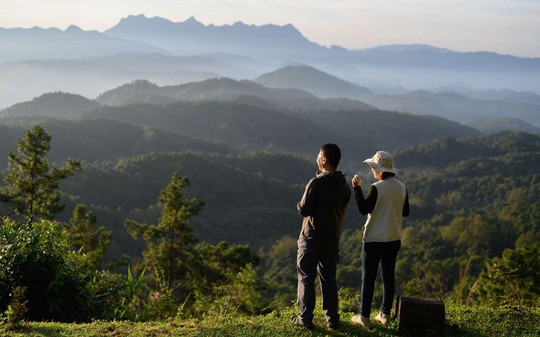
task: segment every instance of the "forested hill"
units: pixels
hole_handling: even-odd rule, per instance
[[[537,241],[540,230],[540,209],[538,205],[540,192],[540,136],[531,134],[514,132],[504,132],[493,135],[459,140],[447,138],[437,140],[427,144],[399,151],[396,155],[396,161],[402,169],[401,178],[406,182],[409,189],[413,206],[412,217],[408,224],[430,223],[434,226],[447,226],[460,217],[469,217],[479,214],[485,217],[486,225],[491,222],[491,229],[483,233],[472,234],[468,242],[483,246],[492,253],[501,253],[503,248],[513,247],[515,240],[517,245],[531,244]],[[472,220],[465,220],[471,226],[480,226]],[[461,230],[474,230],[470,228]]]
[[[408,168],[438,168],[461,167],[465,161],[469,163],[468,167],[474,166],[485,170],[490,169],[495,173],[500,171],[506,167],[525,174],[530,173],[537,173],[540,166],[540,136],[535,134],[508,131],[495,134],[471,138],[458,139],[447,137],[406,149],[401,150],[397,152],[401,166]],[[494,165],[495,159],[507,161],[509,165],[504,166]],[[511,165],[512,160],[515,165]]]
[[[255,246],[271,244],[283,235],[297,235],[301,219],[294,209],[301,195],[304,184],[313,176],[316,168],[313,161],[280,154],[258,153],[247,155],[225,155],[182,152],[144,155],[106,165],[96,164],[84,167],[82,171],[64,183],[61,189],[69,195],[70,202],[82,202],[95,210],[101,222],[114,230],[115,238],[112,252],[116,253],[135,248],[121,224],[126,217],[151,223],[157,220],[160,210],[156,206],[157,196],[175,170],[189,177],[192,183],[187,193],[206,202],[203,212],[192,220],[197,239],[213,242],[224,241],[250,244]],[[407,156],[417,152],[420,147],[401,151],[396,154],[396,166],[401,169],[399,177],[408,186],[412,207],[411,217],[406,220],[406,226],[416,226],[427,221],[441,227],[455,217],[472,215],[477,213],[492,214],[525,211],[513,220],[517,226],[507,239],[512,243],[520,236],[540,229],[538,210],[529,209],[540,197],[540,174],[536,170],[540,156],[537,136],[520,133],[502,133],[492,136],[471,138],[465,141],[443,140],[448,143],[470,147],[485,143],[484,151],[478,150],[476,157],[464,157],[451,164],[433,168],[434,157],[428,153],[441,154],[439,140],[432,143],[432,149],[417,155],[414,169],[410,168]],[[355,229],[363,222],[352,202],[344,226]],[[368,167],[363,163],[358,167],[368,187],[371,178]],[[523,139],[533,139],[530,147]],[[349,179],[353,172],[345,171]]]
[[[189,150],[199,152],[228,154],[236,151],[227,145],[191,138],[168,131],[109,119],[80,119],[76,120],[56,119],[22,119],[6,119],[0,120],[0,170],[7,168],[7,156],[9,152],[16,152],[17,142],[25,130],[36,123],[40,123],[52,135],[51,150],[47,158],[54,163],[62,162],[68,157],[79,159],[84,162],[105,161],[115,161],[120,158],[130,157],[153,152],[176,151],[185,151]]]
[[[301,89],[314,94],[320,97],[330,98],[335,97],[344,97],[359,98],[364,95],[373,93],[367,88],[358,86],[312,67],[303,65],[289,65],[269,73],[264,74],[255,79],[255,82],[262,84],[267,87],[272,88],[294,88]]]
[[[113,230],[113,243],[110,254],[116,256],[127,253],[137,255],[138,249],[123,227],[124,220],[128,218],[149,223],[156,223],[160,210],[157,206],[157,198],[175,170],[189,178],[191,185],[187,190],[188,195],[204,201],[205,205],[202,212],[191,221],[198,240],[215,243],[221,241],[250,244],[256,247],[263,244],[269,245],[284,235],[297,233],[300,219],[295,207],[303,191],[301,184],[314,175],[316,168],[312,162],[294,157],[277,154],[261,153],[239,156],[197,153],[193,152],[170,152],[149,154],[119,161],[111,165],[96,164],[84,167],[80,173],[63,183],[62,188],[68,196],[69,203],[84,203],[94,210],[100,222]]]
[[[358,100],[344,99],[322,99],[303,90],[288,88],[268,88],[260,84],[247,80],[238,81],[227,78],[213,78],[207,80],[179,85],[166,86],[160,87],[150,82],[143,80],[139,80],[128,83],[103,93],[96,98],[99,103],[111,106],[128,105],[138,103],[168,103],[182,101],[220,100],[245,103],[259,107],[272,107],[292,109],[374,109],[369,105]]]
[[[159,195],[175,172],[188,177],[192,185],[185,188],[185,195],[205,202],[203,210],[189,221],[198,241],[213,244],[220,242],[247,244],[261,256],[261,270],[269,300],[289,304],[295,293],[294,253],[302,219],[295,209],[306,182],[314,176],[316,168],[314,159],[324,136],[339,134],[345,160],[341,167],[348,180],[359,170],[365,192],[373,178],[368,166],[360,162],[378,149],[383,140],[403,149],[394,152],[400,180],[407,184],[412,212],[404,222],[404,235],[396,272],[400,289],[413,286],[417,295],[443,298],[449,294],[462,302],[464,289],[475,289],[471,283],[479,280],[486,265],[507,251],[537,246],[540,229],[540,171],[540,136],[531,134],[511,132],[462,138],[436,138],[436,133],[468,131],[441,119],[378,111],[281,111],[223,102],[185,102],[160,105],[143,104],[118,107],[106,107],[96,111],[93,119],[77,120],[40,120],[53,137],[50,159],[64,160],[57,155],[84,153],[82,169],[61,183],[60,188],[67,209],[56,219],[67,222],[76,204],[84,204],[97,218],[97,224],[113,232],[107,260],[125,255],[138,258],[144,245],[143,241],[134,241],[124,226],[126,219],[156,225],[160,216]],[[345,220],[338,283],[349,291],[357,291],[361,274],[358,269],[363,219],[352,200]],[[15,152],[17,135],[33,120],[17,120],[0,126],[0,147]],[[270,139],[282,141],[273,151],[248,151],[243,142],[262,147]],[[534,282],[532,286],[521,286],[525,292],[535,289]],[[250,128],[244,130],[238,126],[251,121]],[[186,121],[201,123],[197,130]],[[97,118],[101,112],[114,120]],[[419,145],[420,137],[428,139],[427,143]],[[205,137],[221,135],[212,142]],[[407,142],[417,142],[411,147],[404,147]],[[298,128],[280,129],[288,124]],[[276,153],[295,150],[297,154]],[[452,124],[456,130],[443,128]],[[305,142],[310,134],[312,143]]]
[[[92,110],[99,107],[101,105],[95,101],[86,98],[82,96],[61,92],[56,92],[54,93],[47,93],[33,99],[32,101],[19,103],[0,111],[0,117],[36,116],[43,117],[68,117],[79,116],[82,112]]]
[[[461,137],[478,135],[479,131],[440,118],[428,116],[418,116],[378,110],[339,110],[295,111],[266,108],[259,108],[244,104],[220,101],[200,101],[157,105],[143,104],[115,107],[104,107],[85,114],[85,116],[116,119],[128,122],[167,130],[190,137],[211,141],[224,143],[242,150],[269,150],[298,155],[303,157],[312,156],[315,149],[325,142],[336,142],[343,147],[347,161],[361,158],[382,147],[391,150],[401,147],[419,144],[442,136]]]

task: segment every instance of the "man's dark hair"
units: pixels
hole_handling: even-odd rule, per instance
[[[335,144],[327,143],[329,144],[326,144],[322,145],[320,151],[322,152],[323,156],[327,158],[328,163],[335,169],[337,169],[339,163],[341,158],[341,151],[339,147]]]

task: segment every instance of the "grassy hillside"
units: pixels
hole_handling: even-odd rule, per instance
[[[276,312],[263,316],[231,318],[211,317],[199,320],[191,319],[176,319],[165,322],[147,322],[143,323],[125,322],[97,322],[85,324],[40,323],[32,322],[19,331],[7,331],[0,328],[3,337],[58,337],[62,336],[113,337],[181,336],[192,337],[251,337],[255,336],[266,337],[290,337],[294,336],[333,337],[374,336],[383,337],[396,336],[397,322],[393,321],[387,329],[377,324],[373,330],[366,330],[350,323],[351,313],[344,313],[342,317],[343,327],[334,331],[327,328],[321,318],[322,312],[318,311],[315,322],[316,328],[312,331],[292,326],[289,321],[292,310],[283,312]],[[512,336],[531,337],[536,336],[540,328],[540,312],[528,314],[507,309],[492,310],[487,308],[446,307],[446,323],[444,335],[448,337],[460,336],[467,337],[503,337]],[[437,336],[437,333],[407,333],[403,336]]]

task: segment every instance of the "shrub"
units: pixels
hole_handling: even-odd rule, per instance
[[[28,320],[83,321],[88,319],[88,311],[91,300],[91,295],[87,286],[88,282],[82,272],[83,267],[75,254],[68,252],[66,239],[56,222],[45,220],[33,222],[19,223],[4,217],[0,222],[0,310],[5,311],[10,303],[10,294],[17,286],[26,288],[26,299],[28,303]]]
[[[242,314],[254,314],[260,312],[261,306],[260,289],[262,285],[257,279],[257,275],[251,264],[248,264],[236,274],[228,273],[226,282],[220,285],[216,285],[211,294],[204,294],[197,290],[195,294],[196,299],[195,308],[200,315],[207,316],[219,316],[223,317],[232,316],[236,316]]]

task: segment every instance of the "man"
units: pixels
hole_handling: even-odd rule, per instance
[[[323,301],[322,305],[326,318],[327,326],[334,329],[339,327],[338,298],[338,291],[336,281],[336,270],[338,258],[340,236],[351,193],[343,173],[337,170],[338,165],[341,158],[341,152],[338,146],[334,144],[326,144],[321,147],[316,161],[319,169],[315,177],[310,180],[306,186],[303,196],[297,207],[298,212],[304,217],[298,243],[297,261],[298,283],[298,298],[299,314],[293,317],[294,324],[308,328],[312,328],[313,313],[315,306],[315,278],[318,273],[320,282]]]

